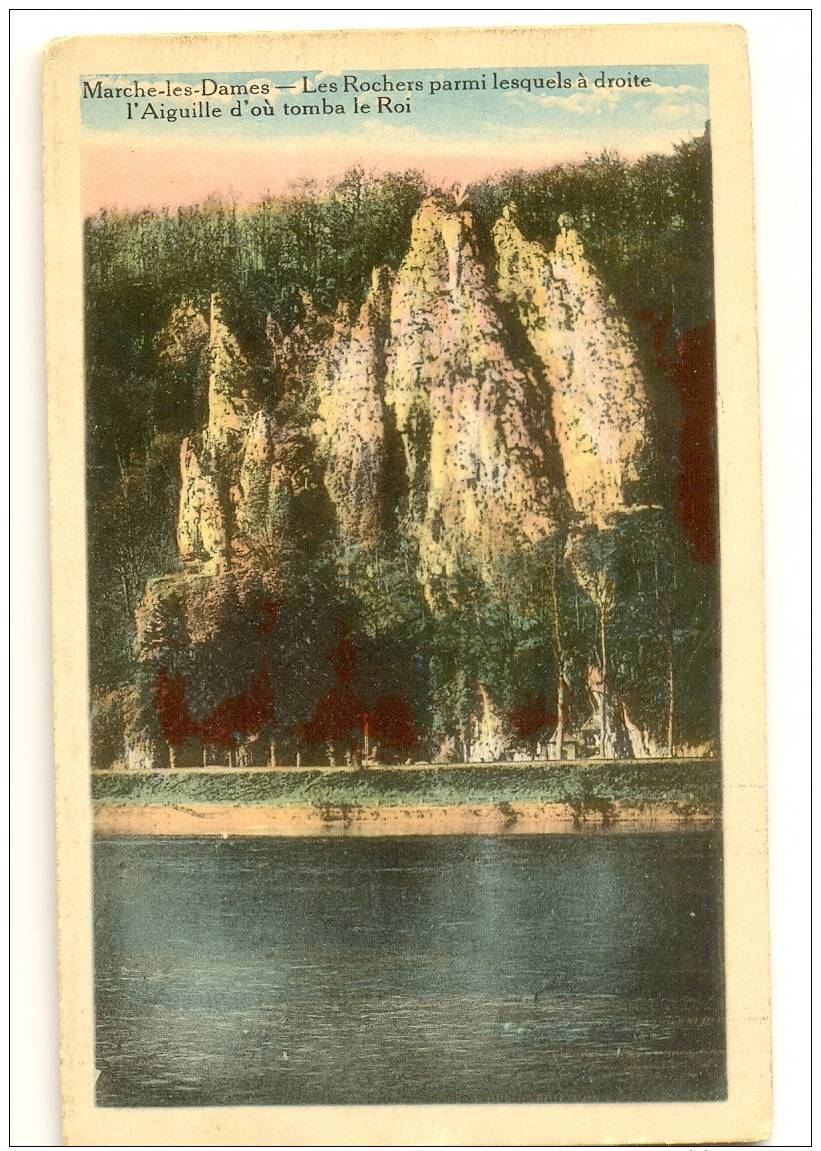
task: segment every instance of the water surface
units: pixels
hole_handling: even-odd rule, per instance
[[[298,839],[257,838],[103,839],[95,844],[95,905],[98,1104],[112,1106],[662,1100],[706,1100],[725,1096],[719,839],[715,831],[659,834]]]

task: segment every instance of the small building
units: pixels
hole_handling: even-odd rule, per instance
[[[595,715],[591,715],[580,728],[565,733],[562,740],[562,754],[559,758],[555,730],[546,745],[548,761],[585,759],[598,756],[600,734],[598,721]]]
[[[578,741],[571,735],[565,735],[562,740],[561,755],[560,757],[559,750],[555,731],[553,735],[548,741],[547,746],[547,759],[551,761],[564,760],[575,760],[578,756]]]

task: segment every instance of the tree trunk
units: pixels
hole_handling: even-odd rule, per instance
[[[563,650],[559,625],[559,617],[558,594],[556,583],[557,553],[554,545],[549,575],[549,582],[551,602],[551,634],[553,650],[557,665],[557,725],[555,735],[556,759],[560,761],[563,757],[564,726],[565,712],[565,691]]]
[[[676,575],[675,551],[671,544],[671,585],[668,590],[667,599],[667,642],[668,698],[667,731],[667,745],[668,755],[671,759],[675,753],[675,717],[676,695],[674,653],[674,613],[675,593],[677,584]]]
[[[132,621],[132,609],[127,580],[125,572],[121,565],[120,570],[119,568],[126,618]]]
[[[269,763],[271,768],[275,768],[277,766],[276,745],[275,739],[271,738],[269,746]]]
[[[667,737],[667,754],[671,759],[675,754],[674,736],[675,706],[675,682],[674,657],[672,627],[668,632],[667,650],[668,692]]]
[[[565,726],[566,693],[564,677],[560,666],[558,677],[557,704],[558,715],[555,736],[556,756],[557,760],[563,760],[563,745]]]
[[[601,673],[601,705],[600,728],[600,754],[602,758],[606,758],[607,736],[607,673],[605,619],[603,608],[599,613],[600,621]]]
[[[470,750],[469,727],[464,722],[460,724],[459,734],[462,747],[462,762],[466,764],[469,760]]]
[[[158,745],[149,739],[144,741],[139,741],[133,744],[126,743],[124,750],[126,769],[139,770],[153,770],[158,768]]]
[[[177,754],[176,749],[173,745],[169,744],[168,746],[169,754],[169,768],[173,770],[176,768],[177,760]]]

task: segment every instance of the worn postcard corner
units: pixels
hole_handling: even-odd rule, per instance
[[[771,1095],[760,500],[749,100],[745,33],[734,25],[627,26],[56,40],[46,49],[44,139],[64,1139],[71,1144],[639,1144],[759,1141],[768,1134]]]

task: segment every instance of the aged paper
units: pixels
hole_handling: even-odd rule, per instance
[[[749,106],[744,39],[739,28],[690,26],[75,39],[54,43],[45,62],[45,176],[64,1138],[75,1143],[627,1143],[753,1141],[767,1136],[770,1107],[762,602]]]

